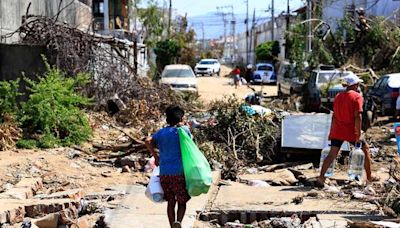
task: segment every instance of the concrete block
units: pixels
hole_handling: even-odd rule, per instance
[[[11,224],[15,224],[23,221],[23,220],[25,216],[25,210],[23,206],[18,206],[16,207],[11,209],[0,211],[0,224],[4,224],[8,223]]]
[[[32,190],[36,192],[37,191],[43,188],[43,182],[41,178],[24,178],[14,186],[17,188],[28,187],[32,188]]]
[[[13,188],[9,190],[8,190],[5,192],[0,194],[0,199],[16,199],[23,200],[27,199],[32,198],[34,194],[31,188]]]
[[[107,199],[109,197],[113,197],[115,198],[122,197],[127,194],[126,193],[121,191],[114,191],[110,190],[110,191],[97,192],[85,194],[84,198],[87,200],[98,200]]]
[[[34,218],[35,217],[40,217],[48,214],[53,213],[59,212],[65,209],[72,208],[73,208],[77,209],[79,206],[79,202],[73,200],[67,199],[45,199],[47,200],[42,200],[30,203],[25,206],[25,208],[26,216]]]
[[[47,199],[66,199],[79,200],[84,197],[84,194],[82,189],[73,189],[71,190],[63,191],[50,194],[51,195],[47,195],[43,197],[40,198]]]

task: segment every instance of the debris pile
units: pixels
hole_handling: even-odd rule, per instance
[[[229,173],[234,174],[236,169],[241,166],[247,166],[251,164],[265,164],[277,160],[280,137],[280,119],[273,113],[267,116],[251,115],[246,111],[245,106],[236,97],[228,97],[212,103],[208,112],[210,115],[206,124],[198,130],[194,132],[198,144],[209,160],[216,160],[224,165],[223,178],[235,179],[234,175],[227,174]]]
[[[7,150],[12,148],[15,147],[15,143],[22,135],[22,131],[17,125],[11,116],[4,115],[3,120],[5,122],[0,123],[0,151]]]
[[[139,77],[132,61],[130,54],[134,47],[134,43],[128,40],[123,40],[112,37],[95,34],[86,31],[82,31],[67,24],[58,21],[58,17],[63,8],[53,17],[28,15],[29,7],[24,18],[24,22],[18,30],[8,35],[11,36],[16,33],[20,35],[20,43],[30,45],[40,45],[46,47],[49,62],[68,74],[68,76],[74,76],[80,73],[90,72],[91,78],[91,83],[80,89],[88,96],[93,98],[95,109],[104,107],[108,100],[117,94],[122,101],[126,103],[130,103],[132,99],[139,101],[146,100],[151,110],[163,110],[167,104],[179,104],[190,109],[190,104],[184,101],[184,98],[172,91],[169,87],[156,84],[145,77]]]

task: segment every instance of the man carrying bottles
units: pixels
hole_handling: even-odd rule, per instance
[[[367,179],[369,182],[378,180],[377,178],[373,178],[371,174],[371,159],[369,153],[369,146],[364,139],[363,141],[361,129],[363,106],[363,98],[358,91],[359,83],[363,81],[355,74],[351,73],[344,77],[342,84],[346,89],[346,91],[339,93],[335,98],[333,105],[333,111],[331,127],[329,137],[330,142],[331,140],[331,148],[329,154],[324,161],[318,178],[316,182],[316,187],[323,187],[325,180],[325,173],[337,156],[344,141],[346,141],[354,145],[357,143],[361,143],[365,157],[364,166],[366,173]]]

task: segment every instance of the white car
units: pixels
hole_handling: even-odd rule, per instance
[[[195,67],[195,71],[196,75],[207,75],[211,76],[215,74],[219,76],[220,74],[220,70],[221,66],[217,59],[203,59],[198,63],[197,63]]]
[[[173,65],[166,65],[162,73],[160,83],[163,84],[168,85],[174,90],[190,92],[196,93],[198,92],[197,81],[196,77],[192,69],[189,65],[184,65],[177,64]]]

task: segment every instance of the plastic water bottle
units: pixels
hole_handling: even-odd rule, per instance
[[[348,173],[350,181],[351,180],[356,180],[358,181],[362,179],[362,178],[364,167],[365,156],[364,153],[361,148],[361,144],[359,143],[357,143],[354,149],[351,151],[350,156],[349,168]]]
[[[152,194],[153,200],[156,202],[161,202],[163,199],[163,194],[161,193],[154,193],[156,194]]]
[[[321,170],[323,165],[323,163],[325,159],[329,154],[330,152],[331,146],[329,143],[327,146],[322,149],[321,153],[319,169]],[[325,177],[329,177],[333,176],[334,172],[334,171],[336,160],[334,160],[328,168],[325,174]]]

